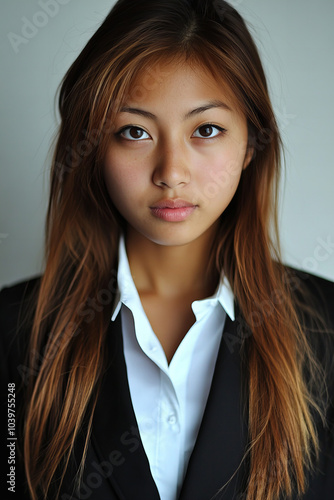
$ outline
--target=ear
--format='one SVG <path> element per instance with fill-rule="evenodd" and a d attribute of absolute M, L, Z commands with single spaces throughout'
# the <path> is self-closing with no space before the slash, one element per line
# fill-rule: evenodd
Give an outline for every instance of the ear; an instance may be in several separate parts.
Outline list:
<path fill-rule="evenodd" d="M 243 170 L 245 170 L 246 169 L 253 158 L 254 154 L 254 147 L 248 147 L 246 153 L 243 166 Z"/>

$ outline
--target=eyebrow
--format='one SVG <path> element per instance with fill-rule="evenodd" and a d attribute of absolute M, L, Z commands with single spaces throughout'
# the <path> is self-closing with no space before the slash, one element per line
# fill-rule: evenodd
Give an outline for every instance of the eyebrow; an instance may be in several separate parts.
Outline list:
<path fill-rule="evenodd" d="M 217 100 L 212 100 L 207 103 L 188 112 L 184 115 L 184 121 L 198 114 L 204 113 L 206 111 L 210 109 L 217 108 L 222 108 L 228 111 L 232 111 L 232 109 L 225 103 L 221 101 Z M 137 114 L 144 117 L 152 120 L 157 121 L 157 116 L 150 112 L 142 109 L 125 106 L 120 109 L 120 112 L 125 112 L 133 114 Z"/>

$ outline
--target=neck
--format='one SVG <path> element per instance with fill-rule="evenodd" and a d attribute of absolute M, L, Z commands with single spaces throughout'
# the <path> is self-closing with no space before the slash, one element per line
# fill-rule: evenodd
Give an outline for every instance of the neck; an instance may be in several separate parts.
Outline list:
<path fill-rule="evenodd" d="M 161 245 L 153 242 L 131 228 L 128 228 L 126 239 L 126 248 L 131 272 L 134 282 L 139 293 L 150 293 L 169 298 L 190 295 L 195 299 L 205 298 L 213 294 L 217 286 L 219 278 L 217 271 L 208 268 L 213 240 L 213 235 L 212 231 L 189 243 L 177 246 Z"/>

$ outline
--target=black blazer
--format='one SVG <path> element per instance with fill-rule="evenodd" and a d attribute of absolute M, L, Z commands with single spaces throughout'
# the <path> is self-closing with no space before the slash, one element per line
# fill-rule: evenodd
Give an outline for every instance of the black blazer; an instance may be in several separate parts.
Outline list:
<path fill-rule="evenodd" d="M 110 363 L 105 373 L 93 422 L 93 429 L 84 470 L 83 485 L 79 494 L 73 492 L 73 478 L 80 460 L 83 444 L 84 428 L 76 443 L 74 456 L 67 471 L 59 500 L 159 500 L 159 495 L 151 475 L 148 461 L 140 437 L 130 395 L 124 358 L 120 314 L 115 323 L 110 322 L 106 348 L 110 350 Z M 179 500 L 240 500 L 246 498 L 240 494 L 247 482 L 247 461 L 238 469 L 247 444 L 247 423 L 241 403 L 242 386 L 241 381 L 242 363 L 240 353 L 240 347 L 251 333 L 246 330 L 241 316 L 238 312 L 235 321 L 226 319 L 210 392 L 196 443 L 190 459 Z M 25 384 L 21 381 L 30 375 L 24 365 L 30 328 L 24 328 L 16 335 L 19 312 L 38 280 L 31 280 L 3 290 L 0 294 L 1 370 L 3 383 L 16 382 L 16 404 L 18 410 L 22 402 Z M 319 461 L 314 472 L 309 479 L 309 487 L 302 500 L 334 500 L 334 379 L 331 375 L 329 382 L 331 404 L 328 410 L 326 428 L 319 419 L 317 425 L 321 448 Z M 326 280 L 294 270 L 294 288 L 298 294 L 299 284 L 305 283 L 315 302 L 320 298 L 320 302 L 328 313 L 329 326 L 334 331 L 334 284 Z M 22 461 L 17 451 L 16 464 L 16 495 L 7 492 L 9 498 L 28 499 Z M 4 447 L 7 462 L 8 448 Z M 217 495 L 225 483 L 229 484 Z M 55 500 L 51 492 L 49 500 Z"/>

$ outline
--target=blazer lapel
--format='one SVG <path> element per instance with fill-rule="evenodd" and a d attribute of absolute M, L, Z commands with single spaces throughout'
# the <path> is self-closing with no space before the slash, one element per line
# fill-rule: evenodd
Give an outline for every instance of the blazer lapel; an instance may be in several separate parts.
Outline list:
<path fill-rule="evenodd" d="M 92 498 L 88 495 L 91 489 L 94 493 L 94 499 L 105 500 L 137 500 L 141 498 L 152 500 L 160 500 L 159 494 L 151 474 L 148 460 L 141 441 L 137 423 L 131 401 L 124 356 L 120 314 L 114 323 L 110 323 L 106 345 L 110 362 L 105 372 L 94 416 L 91 443 L 88 449 L 84 473 L 84 486 L 81 496 L 61 496 L 62 500 Z M 240 347 L 244 333 L 240 334 L 238 326 L 243 323 L 239 318 L 233 323 L 227 316 L 210 392 L 195 446 L 191 456 L 179 500 L 208 500 L 213 499 L 236 500 L 242 481 L 245 477 L 245 463 L 237 470 L 241 462 L 247 441 L 247 428 L 242 417 L 241 390 L 241 368 Z M 65 491 L 69 491 L 70 482 L 67 482 Z M 226 484 L 220 495 L 216 493 Z M 82 456 L 80 451 L 77 456 Z"/>
<path fill-rule="evenodd" d="M 241 327 L 243 323 L 240 316 L 233 322 L 227 316 L 208 400 L 195 446 L 189 462 L 186 475 L 181 492 L 180 500 L 209 500 L 213 498 L 226 500 L 238 499 L 237 495 L 245 476 L 245 463 L 240 466 L 244 453 L 247 440 L 247 429 L 243 415 L 243 409 L 241 399 L 242 390 L 241 383 L 241 364 L 240 349 L 245 333 Z M 218 496 L 217 492 L 226 485 Z"/>
<path fill-rule="evenodd" d="M 107 344 L 110 362 L 104 377 L 93 421 L 92 444 L 100 463 L 100 468 L 106 475 L 119 499 L 138 500 L 138 497 L 153 500 L 159 500 L 159 494 L 151 474 L 148 460 L 142 444 L 131 400 L 123 351 L 123 345 L 121 325 L 121 315 L 119 314 L 115 322 L 109 325 Z"/>

